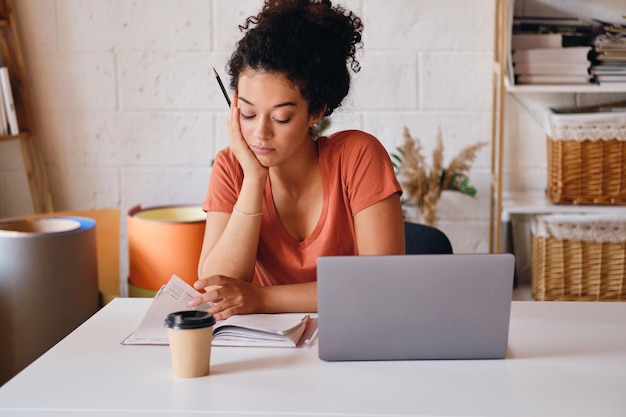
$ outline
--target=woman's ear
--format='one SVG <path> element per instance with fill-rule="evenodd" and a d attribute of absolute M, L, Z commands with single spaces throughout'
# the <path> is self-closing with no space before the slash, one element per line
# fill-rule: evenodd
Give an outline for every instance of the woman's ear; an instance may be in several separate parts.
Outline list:
<path fill-rule="evenodd" d="M 324 117 L 327 107 L 325 104 L 324 106 L 320 111 L 316 113 L 311 115 L 310 120 L 309 127 L 312 127 L 318 124 Z"/>
<path fill-rule="evenodd" d="M 320 126 L 320 124 L 324 119 L 325 113 L 328 106 L 324 106 L 320 111 L 316 113 L 309 116 L 309 123 L 308 134 L 315 142 L 325 128 Z"/>

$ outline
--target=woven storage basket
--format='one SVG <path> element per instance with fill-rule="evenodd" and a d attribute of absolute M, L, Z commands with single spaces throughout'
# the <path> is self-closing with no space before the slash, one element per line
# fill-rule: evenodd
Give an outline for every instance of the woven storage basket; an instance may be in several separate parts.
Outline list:
<path fill-rule="evenodd" d="M 579 300 L 626 301 L 626 213 L 617 213 L 613 215 L 567 215 L 559 214 L 534 216 L 531 226 L 532 290 L 533 299 L 541 301 L 554 300 Z"/>
<path fill-rule="evenodd" d="M 547 196 L 553 203 L 572 204 L 591 204 L 626 205 L 626 107 L 610 112 L 601 112 L 599 107 L 580 110 L 580 113 L 563 113 L 553 110 L 550 115 L 550 132 L 547 136 L 548 179 Z"/>

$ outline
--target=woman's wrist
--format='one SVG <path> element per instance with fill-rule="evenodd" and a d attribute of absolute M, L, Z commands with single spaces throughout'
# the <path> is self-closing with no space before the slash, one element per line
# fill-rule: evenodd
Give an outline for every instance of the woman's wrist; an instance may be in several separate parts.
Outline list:
<path fill-rule="evenodd" d="M 245 177 L 243 181 L 239 196 L 233 208 L 233 213 L 245 217 L 256 217 L 262 215 L 263 198 L 266 179 L 254 179 Z"/>
<path fill-rule="evenodd" d="M 263 212 L 262 211 L 252 212 L 247 212 L 241 211 L 238 209 L 236 205 L 234 206 L 233 207 L 233 213 L 243 217 L 257 217 L 262 216 Z"/>
<path fill-rule="evenodd" d="M 242 183 L 242 187 L 249 187 L 263 191 L 266 181 L 267 183 L 268 174 L 266 170 L 258 175 L 244 174 L 243 182 Z"/>

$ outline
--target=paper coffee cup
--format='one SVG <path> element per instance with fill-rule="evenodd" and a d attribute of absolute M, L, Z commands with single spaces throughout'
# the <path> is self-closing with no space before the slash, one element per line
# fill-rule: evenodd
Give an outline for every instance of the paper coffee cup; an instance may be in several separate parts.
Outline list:
<path fill-rule="evenodd" d="M 213 327 L 215 320 L 210 312 L 192 310 L 171 313 L 165 318 L 165 325 L 168 330 L 168 334 L 171 358 L 174 374 L 179 377 L 186 378 L 205 376 L 209 374 L 212 336 Z"/>

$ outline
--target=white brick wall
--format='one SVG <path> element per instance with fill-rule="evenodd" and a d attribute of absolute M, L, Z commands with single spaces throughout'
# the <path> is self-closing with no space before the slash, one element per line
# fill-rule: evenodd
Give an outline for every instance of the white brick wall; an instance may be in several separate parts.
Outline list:
<path fill-rule="evenodd" d="M 213 66 L 225 76 L 225 63 L 239 35 L 237 25 L 261 6 L 260 0 L 16 0 L 15 6 L 32 83 L 41 140 L 44 144 L 55 207 L 60 210 L 119 207 L 124 215 L 135 204 L 144 206 L 202 202 L 214 154 L 227 143 L 225 123 L 226 105 L 210 71 Z M 491 90 L 491 64 L 493 41 L 494 0 L 351 0 L 342 3 L 362 15 L 365 25 L 365 48 L 360 57 L 363 69 L 355 78 L 354 88 L 341 109 L 335 114 L 331 130 L 360 127 L 378 136 L 390 151 L 401 142 L 404 125 L 431 150 L 438 129 L 442 130 L 447 161 L 467 144 L 490 140 Z M 476 199 L 445 192 L 440 205 L 439 225 L 451 238 L 456 252 L 488 251 L 488 204 L 490 149 L 481 150 L 470 177 L 479 191 Z M 545 153 L 541 128 L 528 122 L 528 117 L 515 125 L 514 134 L 527 135 L 532 146 L 515 145 L 515 157 L 508 157 L 508 184 L 520 188 L 538 189 L 544 186 Z M 16 144 L 0 143 L 0 217 L 29 214 L 32 208 Z M 122 277 L 126 276 L 126 246 L 122 244 Z"/>

